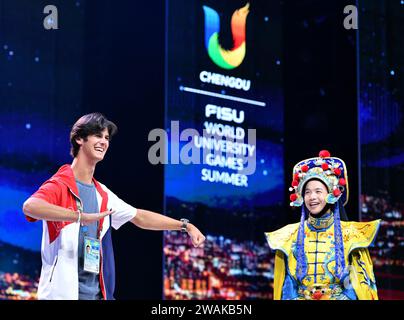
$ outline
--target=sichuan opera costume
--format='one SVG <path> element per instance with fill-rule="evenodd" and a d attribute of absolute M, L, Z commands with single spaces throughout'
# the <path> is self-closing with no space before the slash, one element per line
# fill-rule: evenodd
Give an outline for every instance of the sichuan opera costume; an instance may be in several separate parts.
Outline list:
<path fill-rule="evenodd" d="M 293 172 L 293 179 L 292 186 L 289 190 L 293 192 L 290 197 L 292 207 L 301 207 L 301 218 L 300 223 L 291 224 L 273 232 L 265 233 L 270 248 L 276 252 L 275 258 L 274 281 L 274 300 L 374 300 L 378 299 L 376 284 L 372 263 L 368 249 L 374 242 L 380 224 L 380 220 L 365 222 L 341 221 L 341 217 L 345 217 L 344 206 L 347 202 L 349 193 L 348 184 L 348 177 L 345 163 L 339 158 L 332 157 L 328 151 L 320 151 L 319 157 L 304 160 L 295 165 Z M 306 183 L 313 179 L 319 180 L 327 186 L 327 194 L 325 198 L 328 210 L 318 218 L 310 214 L 305 204 L 303 191 Z"/>

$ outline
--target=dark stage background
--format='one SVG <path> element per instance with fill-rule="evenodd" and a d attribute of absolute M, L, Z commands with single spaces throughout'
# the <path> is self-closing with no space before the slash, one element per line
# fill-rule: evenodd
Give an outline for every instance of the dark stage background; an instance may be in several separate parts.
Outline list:
<path fill-rule="evenodd" d="M 113 141 L 104 162 L 97 167 L 96 177 L 111 187 L 121 198 L 138 207 L 163 212 L 163 166 L 153 166 L 148 162 L 147 153 L 150 143 L 146 140 L 150 130 L 164 127 L 164 2 L 146 2 L 141 5 L 125 1 L 55 1 L 59 14 L 59 30 L 44 30 L 42 23 L 44 18 L 43 9 L 48 3 L 44 1 L 0 1 L 1 44 L 0 135 L 1 188 L 8 188 L 1 194 L 1 227 L 10 231 L 7 236 L 1 231 L 0 243 L 5 250 L 0 250 L 1 285 L 3 297 L 7 288 L 14 287 L 16 291 L 13 295 L 26 297 L 25 292 L 30 290 L 40 270 L 40 249 L 41 223 L 29 224 L 24 221 L 21 207 L 24 197 L 29 195 L 63 163 L 70 162 L 68 134 L 73 123 L 83 114 L 96 111 L 101 112 L 118 124 L 118 134 Z M 162 233 L 145 231 L 130 225 L 126 225 L 113 235 L 116 260 L 116 299 L 136 299 L 161 298 L 162 272 Z M 32 229 L 35 236 L 26 237 L 24 243 L 18 240 L 25 233 Z"/>
<path fill-rule="evenodd" d="M 82 114 L 99 111 L 118 124 L 119 130 L 104 161 L 97 166 L 96 177 L 126 201 L 140 208 L 164 213 L 164 167 L 151 165 L 147 156 L 151 143 L 147 138 L 152 129 L 165 127 L 165 90 L 166 4 L 162 1 L 135 2 L 123 1 L 53 1 L 59 11 L 59 30 L 45 30 L 42 23 L 45 16 L 42 9 L 49 3 L 39 0 L 0 0 L 0 299 L 34 298 L 40 269 L 40 251 L 41 223 L 31 224 L 25 222 L 21 209 L 23 201 L 62 164 L 70 162 L 68 134 L 71 126 Z M 350 220 L 366 219 L 359 200 L 361 181 L 369 196 L 384 196 L 372 190 L 364 176 L 368 174 L 363 166 L 363 154 L 375 156 L 368 161 L 384 160 L 385 156 L 376 158 L 380 145 L 362 146 L 372 132 L 373 124 L 365 128 L 362 119 L 363 84 L 367 84 L 365 68 L 374 69 L 360 62 L 372 55 L 376 57 L 379 51 L 370 51 L 371 38 L 365 43 L 366 35 L 375 33 L 393 53 L 383 67 L 390 75 L 394 64 L 395 83 L 384 87 L 402 109 L 402 45 L 397 48 L 402 31 L 403 5 L 397 0 L 394 6 L 388 6 L 389 0 L 379 1 L 370 17 L 385 17 L 377 23 L 364 16 L 359 35 L 355 30 L 345 30 L 343 8 L 353 2 L 340 0 L 285 0 L 273 2 L 279 5 L 282 17 L 280 41 L 283 91 L 284 185 L 289 186 L 293 166 L 297 161 L 317 155 L 320 150 L 327 149 L 334 155 L 345 160 L 350 177 L 350 200 L 346 209 Z M 163 233 L 142 230 L 126 224 L 118 232 L 113 232 L 117 277 L 115 298 L 120 299 L 161 299 L 163 295 Z M 398 169 L 384 175 L 384 190 L 400 203 L 399 181 L 392 179 L 402 163 L 399 157 L 390 166 Z M 283 202 L 279 221 L 292 223 L 299 221 L 299 213 L 291 210 L 287 201 Z M 400 288 L 392 289 L 393 281 L 385 278 L 382 282 L 385 298 L 399 297 Z M 384 154 L 394 147 L 400 155 L 400 130 L 395 130 L 395 139 L 383 142 Z M 358 3 L 367 9 L 371 0 Z M 282 191 L 286 200 L 290 195 L 286 187 Z M 401 247 L 403 242 L 394 242 L 395 249 Z M 402 251 L 397 250 L 395 254 L 402 260 Z M 271 232 L 272 226 L 258 226 Z M 379 91 L 372 91 L 373 95 L 380 96 Z M 381 176 L 371 177 L 377 181 Z"/>
<path fill-rule="evenodd" d="M 375 246 L 371 249 L 380 296 L 386 299 L 404 299 L 404 197 L 402 191 L 402 182 L 404 178 L 404 131 L 403 118 L 404 106 L 403 101 L 404 83 L 403 79 L 404 49 L 400 36 L 404 31 L 404 3 L 400 1 L 386 1 L 382 2 L 363 0 L 358 2 L 362 8 L 359 47 L 359 109 L 361 169 L 361 207 L 360 214 L 362 220 L 383 219 Z"/>

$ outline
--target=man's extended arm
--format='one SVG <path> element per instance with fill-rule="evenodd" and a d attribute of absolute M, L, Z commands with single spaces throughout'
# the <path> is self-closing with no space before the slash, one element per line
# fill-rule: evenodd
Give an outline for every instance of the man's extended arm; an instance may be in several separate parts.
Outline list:
<path fill-rule="evenodd" d="M 57 221 L 61 221 L 76 222 L 78 219 L 78 213 L 72 210 L 64 208 L 63 207 L 51 204 L 44 200 L 35 197 L 31 197 L 23 203 L 23 210 L 24 214 L 28 216 L 37 220 Z M 115 211 L 105 211 L 105 212 L 93 214 L 82 213 L 80 220 L 82 224 L 88 224 L 95 221 L 99 220 L 104 217 L 113 213 Z"/>
<path fill-rule="evenodd" d="M 135 225 L 143 229 L 154 230 L 181 230 L 182 224 L 184 224 L 180 221 L 151 211 L 141 209 L 137 209 L 137 213 L 135 217 L 130 221 Z M 192 224 L 188 222 L 187 227 L 187 231 L 193 243 L 193 245 L 197 247 L 202 244 L 205 240 L 205 238 L 201 232 Z"/>

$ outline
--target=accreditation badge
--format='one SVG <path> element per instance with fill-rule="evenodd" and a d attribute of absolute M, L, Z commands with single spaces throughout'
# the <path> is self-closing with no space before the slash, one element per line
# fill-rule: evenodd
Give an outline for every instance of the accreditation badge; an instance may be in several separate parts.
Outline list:
<path fill-rule="evenodd" d="M 83 268 L 85 271 L 98 274 L 99 273 L 100 263 L 100 241 L 97 239 L 92 238 L 88 237 L 84 237 L 84 264 Z"/>

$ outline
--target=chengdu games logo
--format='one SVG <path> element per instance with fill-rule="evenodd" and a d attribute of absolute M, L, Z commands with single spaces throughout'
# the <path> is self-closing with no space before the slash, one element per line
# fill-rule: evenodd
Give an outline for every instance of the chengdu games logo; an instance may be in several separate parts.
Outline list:
<path fill-rule="evenodd" d="M 249 12 L 249 2 L 243 7 L 233 12 L 231 23 L 231 27 L 234 46 L 232 50 L 225 50 L 220 45 L 218 39 L 220 28 L 220 18 L 217 12 L 211 8 L 203 5 L 205 16 L 205 46 L 212 61 L 220 67 L 226 69 L 233 69 L 239 66 L 244 59 L 246 51 L 245 34 L 246 19 Z"/>

